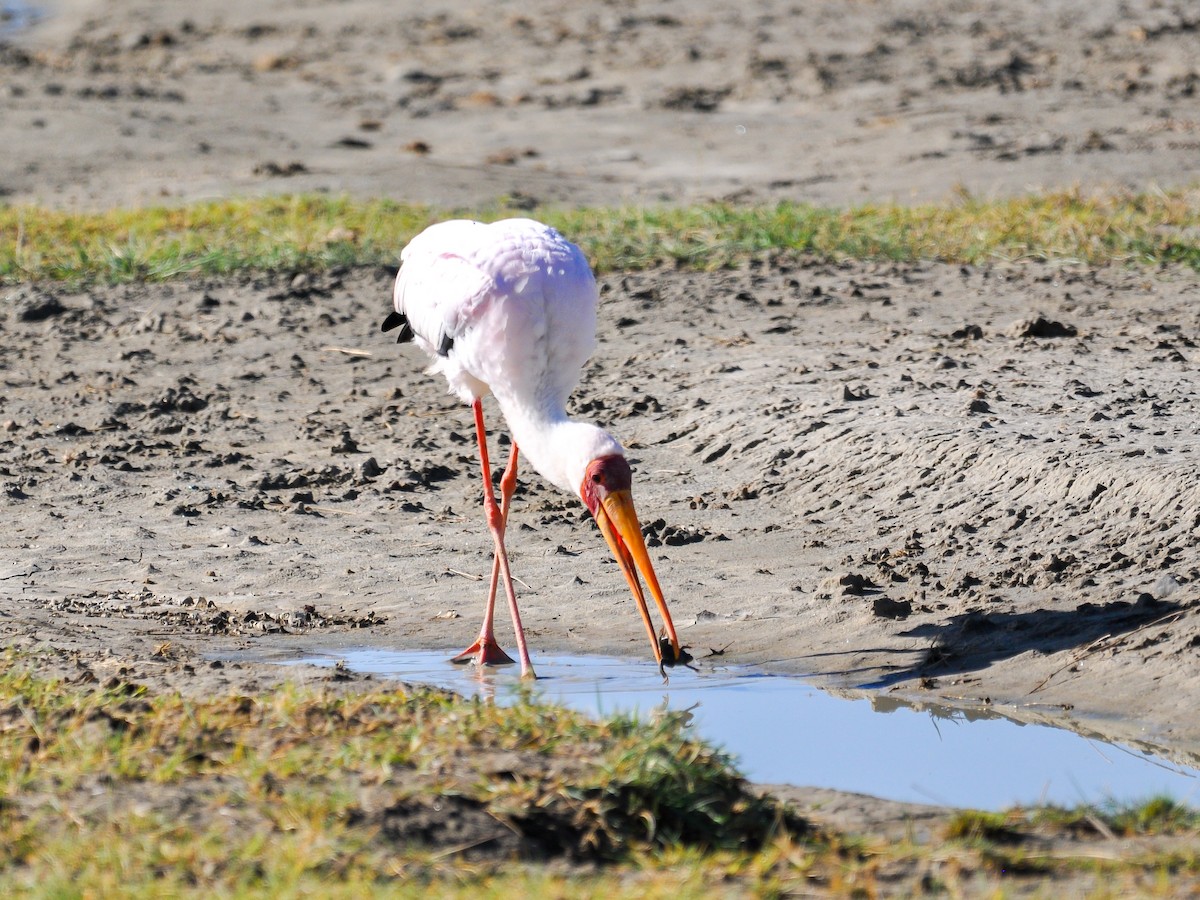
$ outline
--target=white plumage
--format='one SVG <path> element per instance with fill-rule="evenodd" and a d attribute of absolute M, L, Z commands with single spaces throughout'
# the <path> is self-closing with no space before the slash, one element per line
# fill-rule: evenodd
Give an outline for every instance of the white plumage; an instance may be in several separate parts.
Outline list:
<path fill-rule="evenodd" d="M 474 408 L 485 477 L 485 505 L 497 550 L 491 592 L 480 641 L 462 655 L 484 662 L 508 661 L 491 634 L 491 615 L 498 574 L 504 575 L 525 674 L 532 674 L 509 575 L 502 537 L 516 471 L 517 447 L 547 481 L 580 497 L 596 517 L 634 592 L 661 666 L 662 657 L 635 572 L 639 568 L 661 611 L 675 660 L 681 656 L 678 641 L 645 549 L 630 497 L 628 465 L 618 441 L 599 427 L 569 419 L 564 406 L 595 346 L 597 286 L 584 254 L 555 230 L 531 219 L 515 218 L 489 224 L 455 219 L 428 227 L 404 248 L 393 295 L 395 311 L 384 322 L 384 330 L 400 327 L 400 341 L 412 340 L 434 359 L 430 371 L 445 375 L 452 392 Z M 495 396 L 511 432 L 514 445 L 506 485 L 502 481 L 503 509 L 496 508 L 492 491 L 480 400 L 489 393 Z"/>
<path fill-rule="evenodd" d="M 587 461 L 608 454 L 624 454 L 617 440 L 596 427 L 568 421 L 565 404 L 595 346 L 597 291 L 594 277 L 582 252 L 553 229 L 530 219 L 509 219 L 490 224 L 456 219 L 431 226 L 413 239 L 401 254 L 402 264 L 394 290 L 394 309 L 408 319 L 418 344 L 435 359 L 429 371 L 445 375 L 453 392 L 468 404 L 490 393 L 496 397 L 513 437 L 536 471 L 560 489 L 577 493 Z M 452 343 L 444 356 L 438 353 L 448 337 Z"/>

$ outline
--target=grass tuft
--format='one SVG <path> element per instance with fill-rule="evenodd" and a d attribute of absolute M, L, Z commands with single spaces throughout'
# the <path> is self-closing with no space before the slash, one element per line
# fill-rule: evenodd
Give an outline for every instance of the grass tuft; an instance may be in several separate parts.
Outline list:
<path fill-rule="evenodd" d="M 1105 833 L 1120 836 L 1175 835 L 1200 835 L 1200 811 L 1184 805 L 1168 796 L 1156 796 L 1140 801 L 1109 801 L 1098 806 L 1087 805 L 1073 808 L 1045 807 L 1034 812 L 1032 821 L 1082 833 Z"/>
<path fill-rule="evenodd" d="M 1107 822 L 1114 831 L 1129 835 L 1170 834 L 1200 834 L 1200 812 L 1185 806 L 1168 796 L 1157 796 L 1139 803 L 1109 803 L 1103 811 Z"/>
<path fill-rule="evenodd" d="M 1018 811 L 1013 813 L 970 810 L 962 810 L 954 813 L 945 828 L 944 837 L 948 840 L 955 840 L 973 843 L 1017 844 L 1024 840 L 1024 835 L 1016 827 L 1023 824 L 1024 816 Z"/>

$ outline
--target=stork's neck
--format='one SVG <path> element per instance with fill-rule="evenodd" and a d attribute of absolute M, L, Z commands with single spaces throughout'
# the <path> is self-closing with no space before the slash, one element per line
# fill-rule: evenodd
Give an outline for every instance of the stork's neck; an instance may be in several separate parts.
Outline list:
<path fill-rule="evenodd" d="M 588 464 L 596 458 L 625 453 L 618 441 L 605 431 L 594 425 L 570 419 L 562 407 L 532 408 L 507 402 L 497 397 L 514 441 L 531 466 L 547 480 L 561 489 L 578 496 Z"/>

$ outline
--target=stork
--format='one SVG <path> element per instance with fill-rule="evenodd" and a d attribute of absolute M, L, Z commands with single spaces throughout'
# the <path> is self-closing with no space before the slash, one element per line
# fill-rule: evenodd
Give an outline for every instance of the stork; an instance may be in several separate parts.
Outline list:
<path fill-rule="evenodd" d="M 534 678 L 534 673 L 521 621 L 504 540 L 507 520 L 517 481 L 518 448 L 549 483 L 580 498 L 590 512 L 624 574 L 646 628 L 659 669 L 680 661 L 683 655 L 670 614 L 644 542 L 631 494 L 631 470 L 619 441 L 599 427 L 570 419 L 564 406 L 595 346 L 597 286 L 583 252 L 551 227 L 524 217 L 485 223 L 467 220 L 444 221 L 426 228 L 404 248 L 394 290 L 394 309 L 381 325 L 383 331 L 399 328 L 398 342 L 413 342 L 432 357 L 430 372 L 445 375 L 451 392 L 472 406 L 483 478 L 483 502 L 494 549 L 490 586 L 478 640 L 453 660 L 488 665 L 514 662 L 495 640 L 493 622 L 498 583 L 503 583 L 514 628 L 522 676 Z M 500 483 L 500 503 L 495 499 L 481 399 L 493 394 L 511 433 L 511 453 Z M 656 634 L 638 573 L 656 602 L 666 636 Z"/>

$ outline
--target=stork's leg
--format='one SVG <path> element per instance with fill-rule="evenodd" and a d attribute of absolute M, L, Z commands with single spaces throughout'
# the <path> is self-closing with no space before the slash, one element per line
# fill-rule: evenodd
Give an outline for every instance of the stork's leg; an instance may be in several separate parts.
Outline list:
<path fill-rule="evenodd" d="M 477 641 L 457 656 L 453 657 L 452 661 L 458 663 L 475 662 L 480 665 L 509 664 L 515 662 L 499 645 L 494 636 L 494 609 L 500 577 L 500 560 L 498 555 L 494 554 L 489 590 L 485 610 L 485 615 Z M 518 449 L 514 442 L 509 462 L 500 482 L 501 496 L 500 507 L 501 531 L 505 532 L 509 511 L 517 480 Z"/>
<path fill-rule="evenodd" d="M 502 476 L 500 484 L 501 499 L 500 503 L 501 521 L 501 530 L 505 533 L 512 499 L 517 481 L 518 448 L 514 441 L 508 464 Z M 488 602 L 489 613 L 493 610 L 500 576 L 500 564 L 499 557 L 494 555 L 490 584 Z"/>
<path fill-rule="evenodd" d="M 523 677 L 535 677 L 529 656 L 511 577 L 504 539 L 508 509 L 516 482 L 517 448 L 514 443 L 509 463 L 501 482 L 503 508 L 497 506 L 493 490 L 481 399 L 476 399 L 473 405 L 484 483 L 484 502 L 489 528 L 493 537 L 495 548 L 492 577 L 484 620 L 478 641 L 454 660 L 463 662 L 473 659 L 480 664 L 513 662 L 497 644 L 493 633 L 494 605 L 499 577 L 502 577 L 514 626 Z"/>

